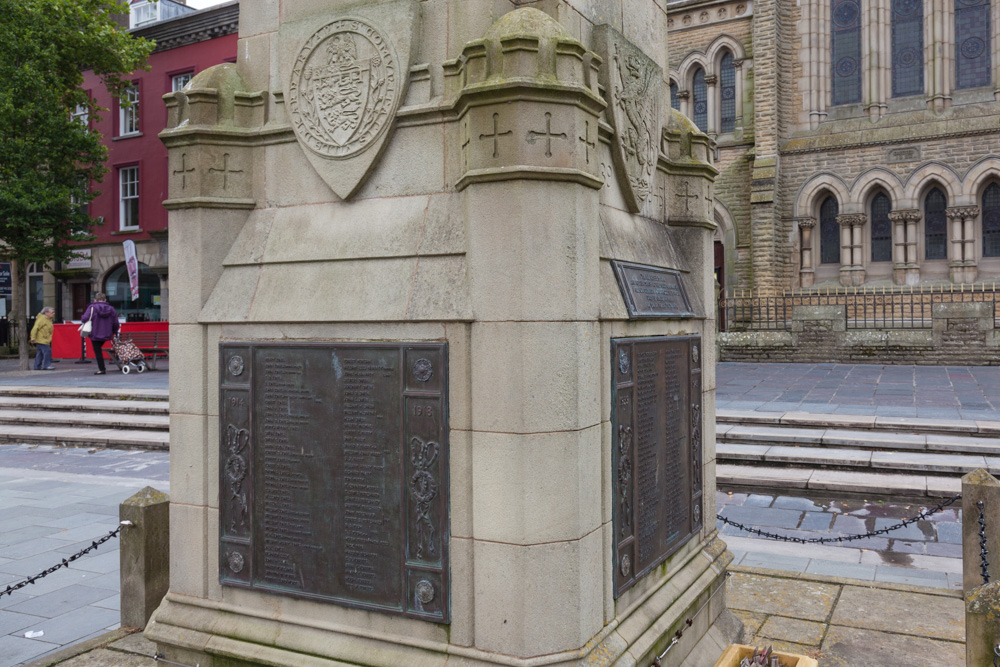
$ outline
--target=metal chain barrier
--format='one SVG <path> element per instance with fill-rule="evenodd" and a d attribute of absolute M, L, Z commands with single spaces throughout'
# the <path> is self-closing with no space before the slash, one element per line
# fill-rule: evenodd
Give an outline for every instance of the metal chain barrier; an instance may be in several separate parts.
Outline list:
<path fill-rule="evenodd" d="M 129 521 L 124 521 L 117 527 L 106 535 L 92 542 L 91 545 L 67 558 L 62 559 L 62 561 L 34 576 L 15 584 L 8 585 L 5 590 L 0 590 L 0 597 L 10 594 L 33 583 L 39 579 L 43 578 L 63 567 L 69 567 L 69 564 L 96 549 L 101 545 L 113 538 L 118 536 L 123 527 L 133 524 Z"/>
<path fill-rule="evenodd" d="M 841 543 L 883 535 L 921 520 L 940 512 L 961 498 L 960 494 L 941 503 L 929 510 L 923 510 L 917 516 L 906 519 L 895 525 L 885 528 L 871 531 L 864 534 L 848 535 L 835 537 L 815 538 L 808 538 L 794 537 L 767 532 L 754 527 L 735 522 L 717 514 L 717 519 L 728 525 L 733 526 L 741 530 L 767 538 L 781 541 L 805 544 Z"/>
<path fill-rule="evenodd" d="M 994 646 L 994 652 L 993 667 L 1000 667 L 1000 645 Z"/>
<path fill-rule="evenodd" d="M 681 639 L 685 631 L 693 625 L 693 619 L 699 615 L 717 594 L 725 590 L 726 586 L 722 585 L 714 591 L 706 601 L 690 617 L 685 620 L 683 625 L 675 633 L 675 635 L 661 654 L 654 659 L 650 667 L 662 667 L 662 660 L 667 654 Z M 725 575 L 726 581 L 732 574 L 727 571 Z"/>
<path fill-rule="evenodd" d="M 978 516 L 980 543 L 981 551 L 980 555 L 981 561 L 981 572 L 984 584 L 989 584 L 990 578 L 988 570 L 989 565 L 986 533 L 985 529 L 984 502 L 981 500 L 975 503 L 979 511 Z"/>

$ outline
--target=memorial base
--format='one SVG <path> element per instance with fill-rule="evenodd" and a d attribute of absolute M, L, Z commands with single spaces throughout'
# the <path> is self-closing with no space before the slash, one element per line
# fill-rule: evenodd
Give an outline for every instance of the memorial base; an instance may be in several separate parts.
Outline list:
<path fill-rule="evenodd" d="M 742 625 L 726 607 L 726 567 L 732 558 L 722 541 L 714 536 L 667 564 L 667 576 L 632 606 L 604 627 L 587 645 L 577 650 L 529 658 L 517 658 L 464 646 L 393 635 L 371 629 L 323 622 L 321 613 L 275 617 L 274 608 L 265 603 L 256 606 L 168 593 L 144 632 L 167 660 L 204 667 L 241 667 L 255 665 L 310 667 L 358 665 L 385 667 L 411 666 L 467 666 L 556 667 L 608 665 L 646 667 L 668 647 L 679 629 L 682 636 L 661 660 L 662 667 L 711 667 L 729 644 L 742 640 Z"/>

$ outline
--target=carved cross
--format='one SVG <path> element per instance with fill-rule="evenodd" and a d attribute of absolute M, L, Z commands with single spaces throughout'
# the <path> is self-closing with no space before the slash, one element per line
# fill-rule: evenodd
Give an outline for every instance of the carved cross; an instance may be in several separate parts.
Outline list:
<path fill-rule="evenodd" d="M 527 135 L 526 139 L 529 144 L 534 144 L 538 138 L 544 137 L 547 142 L 546 157 L 552 157 L 551 147 L 552 143 L 552 138 L 556 138 L 567 139 L 567 135 L 564 133 L 555 134 L 551 132 L 551 113 L 545 112 L 546 128 L 545 132 L 537 131 L 529 131 Z"/>
<path fill-rule="evenodd" d="M 212 172 L 219 172 L 223 173 L 223 190 L 227 189 L 228 185 L 228 174 L 242 173 L 244 170 L 236 170 L 228 168 L 228 159 L 230 155 L 228 152 L 224 154 L 223 166 L 221 169 L 211 168 L 207 171 Z"/>
<path fill-rule="evenodd" d="M 463 171 L 468 171 L 468 158 L 467 149 L 471 141 L 469 133 L 469 123 L 467 119 L 463 124 L 463 133 L 464 141 L 461 145 L 463 162 Z"/>
<path fill-rule="evenodd" d="M 492 158 L 498 158 L 498 138 L 504 136 L 510 135 L 514 132 L 510 130 L 501 133 L 498 128 L 499 117 L 499 113 L 493 113 L 493 134 L 480 134 L 479 138 L 481 141 L 485 139 L 492 139 L 494 145 Z"/>
<path fill-rule="evenodd" d="M 182 164 L 180 170 L 173 170 L 173 175 L 177 175 L 180 174 L 182 178 L 182 190 L 186 188 L 186 174 L 196 171 L 195 167 L 186 168 L 186 153 L 182 153 Z"/>
<path fill-rule="evenodd" d="M 675 196 L 684 199 L 685 209 L 685 213 L 689 214 L 691 213 L 690 206 L 690 198 L 699 199 L 700 195 L 696 193 L 689 193 L 689 181 L 683 181 L 684 188 L 684 192 L 679 192 L 675 193 Z"/>
<path fill-rule="evenodd" d="M 586 161 L 589 166 L 589 152 L 591 148 L 596 148 L 596 142 L 589 142 L 589 121 L 585 121 L 585 131 L 584 136 L 578 138 L 578 140 L 585 144 L 586 156 Z"/>

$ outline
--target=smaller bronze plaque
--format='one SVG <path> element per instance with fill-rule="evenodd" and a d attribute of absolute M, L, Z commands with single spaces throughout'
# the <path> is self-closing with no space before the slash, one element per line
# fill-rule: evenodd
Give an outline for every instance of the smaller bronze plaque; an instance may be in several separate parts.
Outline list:
<path fill-rule="evenodd" d="M 630 319 L 677 318 L 695 316 L 679 271 L 650 266 L 613 260 L 612 264 Z"/>

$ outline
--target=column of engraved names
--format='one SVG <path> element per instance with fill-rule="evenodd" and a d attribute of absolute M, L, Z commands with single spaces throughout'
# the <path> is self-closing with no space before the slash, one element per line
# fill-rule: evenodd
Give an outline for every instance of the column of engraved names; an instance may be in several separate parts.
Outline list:
<path fill-rule="evenodd" d="M 344 373 L 342 383 L 343 424 L 344 534 L 343 541 L 345 569 L 344 582 L 349 590 L 365 593 L 374 593 L 377 588 L 379 574 L 391 568 L 390 564 L 381 562 L 380 547 L 389 544 L 383 535 L 383 511 L 382 494 L 386 473 L 385 466 L 388 455 L 383 443 L 377 442 L 376 431 L 375 376 L 381 370 L 373 359 L 356 358 L 343 361 Z"/>
<path fill-rule="evenodd" d="M 303 370 L 302 364 L 279 357 L 264 356 L 263 391 L 259 401 L 264 406 L 262 427 L 263 501 L 264 579 L 275 585 L 303 587 L 301 570 L 296 563 L 303 549 L 311 547 L 312 532 L 309 513 L 299 508 L 296 498 L 309 497 L 309 481 L 303 470 L 303 451 L 295 436 L 298 428 L 309 420 L 294 409 L 297 403 L 312 398 L 312 393 L 300 387 Z"/>
<path fill-rule="evenodd" d="M 683 451 L 683 446 L 687 438 L 683 430 L 684 422 L 681 411 L 687 409 L 687 401 L 683 400 L 682 388 L 686 386 L 686 380 L 682 381 L 679 370 L 684 358 L 684 351 L 674 348 L 664 350 L 665 387 L 672 389 L 672 393 L 666 402 L 665 427 L 666 438 L 665 447 L 665 459 L 667 467 L 663 479 L 668 480 L 665 498 L 666 507 L 664 513 L 667 523 L 667 542 L 673 540 L 683 528 L 683 523 L 687 515 L 685 499 L 686 485 L 682 483 L 685 477 L 682 461 L 687 460 Z"/>
<path fill-rule="evenodd" d="M 659 523 L 657 508 L 660 502 L 657 487 L 657 444 L 656 439 L 657 382 L 658 370 L 656 362 L 658 354 L 654 351 L 643 351 L 637 345 L 635 366 L 636 426 L 635 431 L 636 447 L 636 488 L 638 496 L 638 516 L 637 520 L 639 549 L 638 562 L 645 565 L 656 549 L 656 536 Z"/>

